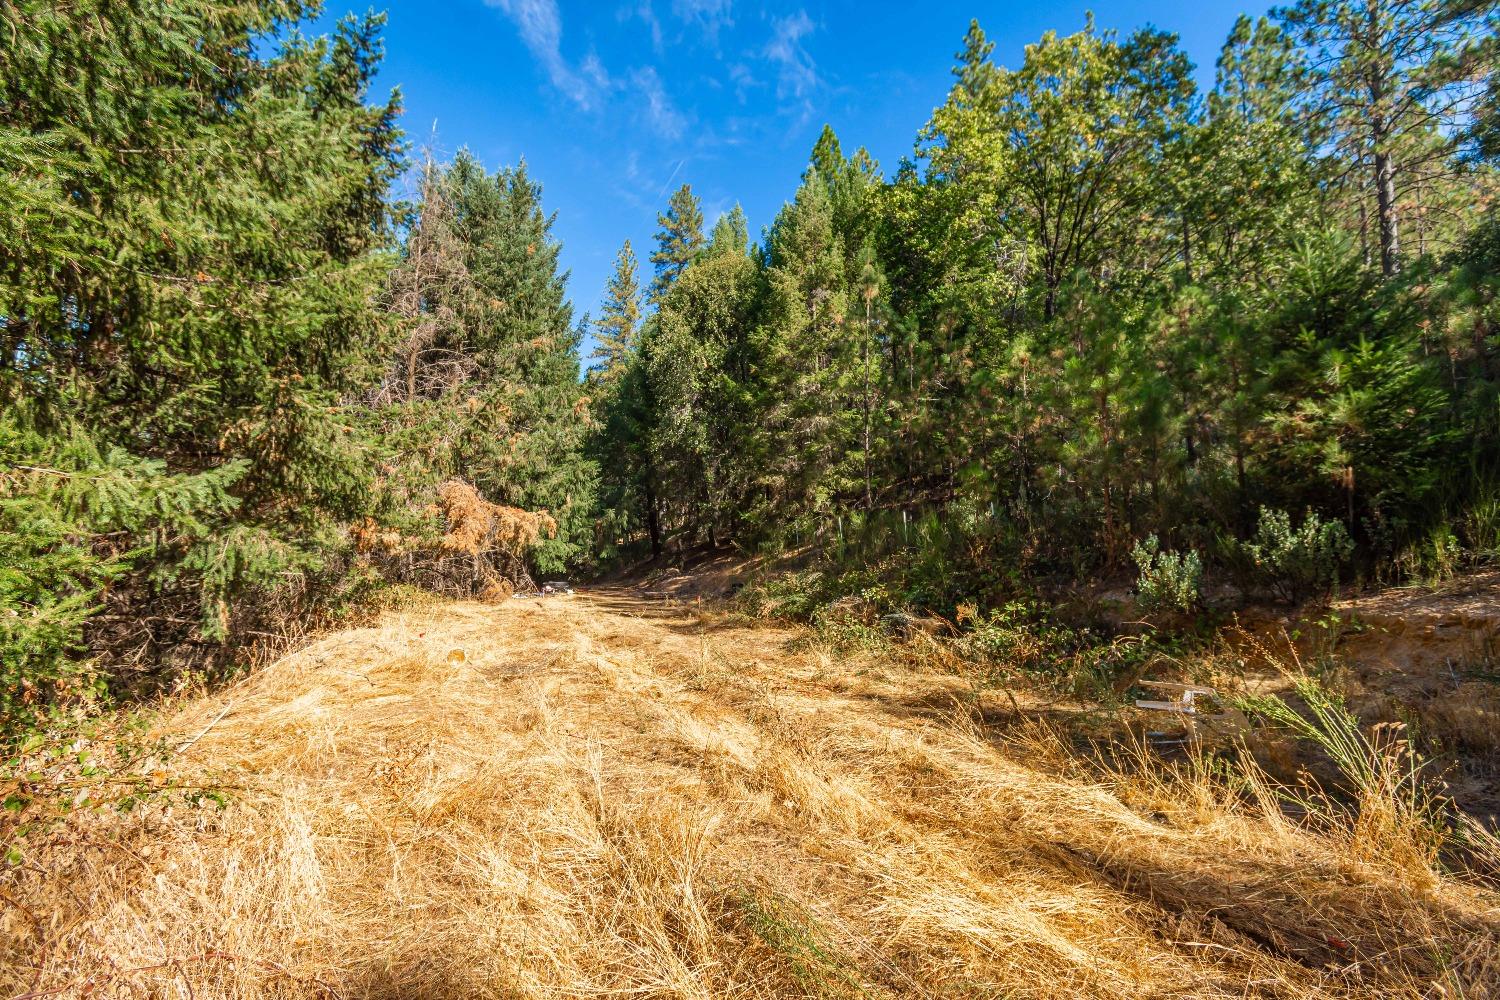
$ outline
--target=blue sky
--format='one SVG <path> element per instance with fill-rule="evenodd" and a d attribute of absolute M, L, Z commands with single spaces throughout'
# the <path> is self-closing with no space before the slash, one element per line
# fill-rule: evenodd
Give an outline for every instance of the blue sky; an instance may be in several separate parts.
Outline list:
<path fill-rule="evenodd" d="M 976 16 L 996 45 L 996 61 L 1017 66 L 1024 46 L 1049 29 L 1076 31 L 1090 8 L 1101 26 L 1127 30 L 1148 23 L 1179 34 L 1204 83 L 1210 83 L 1217 51 L 1239 11 L 1262 13 L 1265 3 L 1224 4 L 1213 0 L 1096 0 L 1092 3 L 953 3 L 946 0 L 787 2 L 754 5 L 736 0 L 387 0 L 386 59 L 379 84 L 403 88 L 406 131 L 417 146 L 433 137 L 442 156 L 466 145 L 491 169 L 525 158 L 556 218 L 575 309 L 594 311 L 621 241 L 631 239 L 644 263 L 659 211 L 673 188 L 686 181 L 703 200 L 708 223 L 740 201 L 756 234 L 793 192 L 811 146 L 824 122 L 832 124 L 849 152 L 863 144 L 890 174 L 952 82 L 950 71 L 970 19 Z M 343 12 L 340 0 L 329 0 L 329 15 Z"/>

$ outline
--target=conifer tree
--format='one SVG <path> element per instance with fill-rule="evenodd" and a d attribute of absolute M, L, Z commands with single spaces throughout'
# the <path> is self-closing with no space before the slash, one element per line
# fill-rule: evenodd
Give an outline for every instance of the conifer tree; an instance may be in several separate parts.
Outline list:
<path fill-rule="evenodd" d="M 850 417 L 841 383 L 847 373 L 850 342 L 843 334 L 850 307 L 843 243 L 834 230 L 833 208 L 826 185 L 812 169 L 793 200 L 779 215 L 768 240 L 765 311 L 753 345 L 760 382 L 757 393 L 761 413 L 753 424 L 751 457 L 759 472 L 760 497 L 767 510 L 776 509 L 784 519 L 832 510 L 832 499 L 844 485 L 830 477 L 836 463 L 848 455 Z"/>
<path fill-rule="evenodd" d="M 608 383 L 619 378 L 635 349 L 641 314 L 636 259 L 630 241 L 626 240 L 616 259 L 615 271 L 607 284 L 601 319 L 593 325 L 596 345 L 590 359 L 598 363 L 590 369 L 591 374 Z"/>
<path fill-rule="evenodd" d="M 743 468 L 734 458 L 744 423 L 738 378 L 759 291 L 760 271 L 756 261 L 743 252 L 726 250 L 703 256 L 676 281 L 660 305 L 649 332 L 643 359 L 655 416 L 650 443 L 661 497 L 672 500 L 673 522 L 694 530 L 701 528 L 710 542 L 717 541 L 719 529 L 735 522 Z"/>
<path fill-rule="evenodd" d="M 119 483 L 115 509 L 140 504 L 129 517 L 79 504 L 76 538 L 107 531 L 124 557 L 113 562 L 110 608 L 92 618 L 84 640 L 100 651 L 136 644 L 143 655 L 244 629 L 275 630 L 267 595 L 280 588 L 315 594 L 314 573 L 337 575 L 337 525 L 366 507 L 370 498 L 370 453 L 344 406 L 376 376 L 384 328 L 376 308 L 389 236 L 386 189 L 402 162 L 397 99 L 366 104 L 380 56 L 380 17 L 344 18 L 327 38 L 308 38 L 293 30 L 305 6 L 258 0 L 134 5 L 87 0 L 67 5 L 6 5 L 0 16 L 0 262 L 0 395 L 13 449 L 7 460 L 41 468 L 55 460 L 80 481 Z M 150 499 L 170 477 L 201 477 L 200 486 L 175 492 L 170 515 Z M 59 580 L 59 588 L 89 598 L 96 590 Z"/>
<path fill-rule="evenodd" d="M 704 221 L 700 200 L 692 193 L 690 185 L 684 184 L 671 196 L 666 212 L 658 215 L 657 220 L 660 228 L 655 237 L 657 246 L 650 258 L 656 272 L 650 290 L 650 300 L 658 304 L 674 282 L 693 261 L 704 245 L 703 225 Z"/>
<path fill-rule="evenodd" d="M 592 512 L 597 472 L 583 451 L 589 416 L 579 376 L 581 332 L 573 323 L 571 306 L 566 297 L 566 274 L 558 268 L 560 245 L 551 233 L 555 218 L 542 211 L 540 186 L 531 179 L 525 164 L 489 175 L 472 155 L 462 151 L 448 172 L 458 234 L 479 305 L 466 320 L 466 345 L 476 364 L 481 393 L 456 443 L 455 462 L 490 501 L 551 513 L 560 526 L 556 538 L 545 541 L 533 555 L 541 572 L 559 572 L 592 543 Z"/>
<path fill-rule="evenodd" d="M 1311 116 L 1331 122 L 1334 140 L 1342 144 L 1346 156 L 1363 167 L 1373 193 L 1381 272 L 1388 278 L 1400 270 L 1403 251 L 1400 220 L 1411 182 L 1423 169 L 1450 156 L 1461 137 L 1475 96 L 1473 60 L 1490 50 L 1487 40 L 1493 29 L 1493 5 L 1462 0 L 1304 0 L 1278 12 L 1288 27 L 1306 45 L 1311 75 L 1303 106 Z"/>
<path fill-rule="evenodd" d="M 716 223 L 710 236 L 707 252 L 712 254 L 729 253 L 744 255 L 749 252 L 749 236 L 748 223 L 742 207 L 737 203 L 731 211 L 721 216 Z"/>

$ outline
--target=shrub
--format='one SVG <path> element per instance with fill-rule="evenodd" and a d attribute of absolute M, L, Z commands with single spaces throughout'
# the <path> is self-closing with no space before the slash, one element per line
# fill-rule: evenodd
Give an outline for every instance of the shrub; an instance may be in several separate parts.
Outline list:
<path fill-rule="evenodd" d="M 1152 534 L 1133 548 L 1132 557 L 1140 571 L 1137 586 L 1139 605 L 1148 610 L 1191 612 L 1199 607 L 1202 600 L 1202 563 L 1196 551 L 1178 553 L 1161 549 L 1157 537 Z"/>
<path fill-rule="evenodd" d="M 1291 604 L 1311 597 L 1328 595 L 1338 582 L 1340 570 L 1353 554 L 1354 545 L 1343 525 L 1337 521 L 1325 520 L 1309 509 L 1300 527 L 1293 528 L 1290 516 L 1283 511 L 1262 507 L 1255 537 L 1242 547 L 1252 566 L 1254 580 Z"/>
<path fill-rule="evenodd" d="M 965 657 L 985 665 L 1002 665 L 1023 673 L 1037 673 L 1052 669 L 1070 654 L 1073 637 L 1066 631 L 1042 620 L 1040 610 L 1029 603 L 1017 601 L 993 610 L 988 614 L 970 613 L 965 615 L 972 624 L 956 643 L 957 651 Z"/>

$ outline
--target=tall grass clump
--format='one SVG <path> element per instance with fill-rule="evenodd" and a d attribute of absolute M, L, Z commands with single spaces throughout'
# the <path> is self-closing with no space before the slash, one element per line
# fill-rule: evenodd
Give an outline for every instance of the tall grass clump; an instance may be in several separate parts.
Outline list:
<path fill-rule="evenodd" d="M 1344 831 L 1355 858 L 1397 868 L 1422 884 L 1431 884 L 1437 873 L 1439 854 L 1449 838 L 1449 812 L 1429 779 L 1429 763 L 1409 739 L 1404 725 L 1385 723 L 1366 730 L 1344 701 L 1311 675 L 1299 674 L 1292 678 L 1294 692 L 1306 709 L 1305 715 L 1275 695 L 1244 698 L 1241 705 L 1298 738 L 1313 744 L 1332 762 L 1346 786 L 1350 802 L 1314 785 L 1308 795 L 1287 794 L 1307 815 L 1325 820 L 1332 829 Z"/>

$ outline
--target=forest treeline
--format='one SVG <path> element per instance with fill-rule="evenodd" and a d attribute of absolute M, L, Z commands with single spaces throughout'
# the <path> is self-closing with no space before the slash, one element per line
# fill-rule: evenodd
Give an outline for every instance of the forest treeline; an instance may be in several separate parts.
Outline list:
<path fill-rule="evenodd" d="M 1096 27 L 1042 37 L 1012 69 L 1000 66 L 978 22 L 963 41 L 952 90 L 918 137 L 915 152 L 887 178 L 863 148 L 847 155 L 831 128 L 820 136 L 794 196 L 753 246 L 737 211 L 703 235 L 700 204 L 684 186 L 662 215 L 642 310 L 633 248 L 623 247 L 601 321 L 589 388 L 599 412 L 601 465 L 601 500 L 611 542 L 725 539 L 779 546 L 813 543 L 847 561 L 883 560 L 898 600 L 945 603 L 1046 578 L 1075 578 L 1192 557 L 1194 572 L 1308 558 L 1336 564 L 1301 574 L 1424 572 L 1500 546 L 1495 299 L 1500 233 L 1494 226 L 1494 3 L 1308 2 L 1235 23 L 1204 94 L 1175 36 L 1150 28 L 1125 36 Z"/>
<path fill-rule="evenodd" d="M 953 88 L 891 175 L 825 129 L 791 200 L 757 239 L 738 209 L 709 225 L 689 186 L 674 193 L 644 267 L 626 243 L 598 320 L 575 320 L 540 187 L 523 165 L 491 173 L 471 155 L 417 162 L 399 129 L 400 97 L 370 92 L 381 54 L 380 16 L 348 17 L 326 38 L 302 33 L 320 5 L 287 0 L 0 3 L 0 724 L 12 729 L 99 693 L 234 665 L 247 647 L 397 583 L 471 594 L 531 575 L 604 566 L 701 541 L 770 549 L 806 545 L 889 570 L 897 604 L 1012 592 L 1044 579 L 1186 564 L 1228 571 L 1276 540 L 1315 536 L 1346 572 L 1415 573 L 1500 549 L 1496 308 L 1500 238 L 1493 207 L 1500 99 L 1494 80 L 1496 4 L 1474 0 L 1310 0 L 1234 26 L 1207 94 L 1171 33 L 1049 33 L 1004 69 L 977 23 L 963 41 Z M 415 200 L 394 196 L 402 176 L 417 178 Z M 598 348 L 580 369 L 585 333 Z"/>

